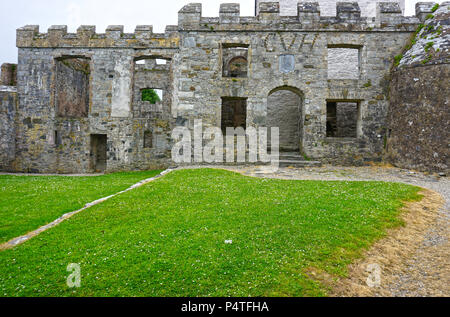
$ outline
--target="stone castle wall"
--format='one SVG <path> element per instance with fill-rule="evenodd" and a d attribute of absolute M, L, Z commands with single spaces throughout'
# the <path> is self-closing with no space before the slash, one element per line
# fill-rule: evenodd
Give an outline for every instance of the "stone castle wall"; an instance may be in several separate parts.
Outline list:
<path fill-rule="evenodd" d="M 387 143 L 387 149 L 386 159 L 396 166 L 404 168 L 430 172 L 443 172 L 447 174 L 450 172 L 450 149 L 449 145 L 450 135 L 450 116 L 448 100 L 450 93 L 448 82 L 441 79 L 450 77 L 450 65 L 445 63 L 440 65 L 431 65 L 420 67 L 408 68 L 395 72 L 393 76 L 391 90 L 391 107 L 389 113 L 389 137 Z"/>
<path fill-rule="evenodd" d="M 13 166 L 13 162 L 15 158 L 16 149 L 15 148 L 15 137 L 16 133 L 15 128 L 15 119 L 17 104 L 17 93 L 15 88 L 13 87 L 0 86 L 0 170 L 6 171 L 10 171 L 14 170 Z"/>
<path fill-rule="evenodd" d="M 388 114 L 388 127 L 389 131 L 387 140 L 386 159 L 397 166 L 405 168 L 431 172 L 442 172 L 446 174 L 450 171 L 450 132 L 449 128 L 450 124 L 449 98 L 450 92 L 448 81 L 450 74 L 450 26 L 447 22 L 450 18 L 450 2 L 442 2 L 437 10 L 433 11 L 434 3 L 419 3 L 416 7 L 425 13 L 420 16 L 424 26 L 414 39 L 409 50 L 403 54 L 401 59 L 392 74 L 392 80 L 390 90 L 390 108 Z"/>
<path fill-rule="evenodd" d="M 178 26 L 167 26 L 165 34 L 154 34 L 151 26 L 138 26 L 133 34 L 124 33 L 122 26 L 109 26 L 105 34 L 97 34 L 94 26 L 81 26 L 75 34 L 67 33 L 66 26 L 53 26 L 45 33 L 40 33 L 38 26 L 27 26 L 17 30 L 17 45 L 19 49 L 18 80 L 18 110 L 16 116 L 15 167 L 17 171 L 70 173 L 93 172 L 103 165 L 96 153 L 104 147 L 106 151 L 106 171 L 134 170 L 171 165 L 172 131 L 175 126 L 184 126 L 194 130 L 196 119 L 202 119 L 204 127 L 221 127 L 224 100 L 240 100 L 238 116 L 230 119 L 240 123 L 243 119 L 247 127 L 265 127 L 269 122 L 268 96 L 274 92 L 293 91 L 300 99 L 298 131 L 289 130 L 287 135 L 294 135 L 293 144 L 300 144 L 303 155 L 326 162 L 361 164 L 367 161 L 382 160 L 388 103 L 389 73 L 394 57 L 399 54 L 420 23 L 417 17 L 404 17 L 398 5 L 380 4 L 376 19 L 363 17 L 358 5 L 340 4 L 336 16 L 323 16 L 316 4 L 300 3 L 297 16 L 280 16 L 279 3 L 261 3 L 258 16 L 240 17 L 239 5 L 222 4 L 219 17 L 203 18 L 201 4 L 190 4 L 180 9 Z M 343 125 L 343 129 L 358 129 L 354 138 L 327 137 L 327 106 L 329 102 L 358 104 L 356 123 Z M 331 49 L 352 49 L 358 64 L 352 71 L 352 78 L 343 72 L 342 79 L 330 75 L 329 64 L 333 63 Z M 142 88 L 163 89 L 163 100 L 154 104 L 141 100 Z M 62 94 L 79 94 L 76 103 L 66 105 L 57 97 Z M 241 69 L 237 72 L 224 69 L 238 55 Z M 274 105 L 287 116 L 295 106 L 286 106 L 291 100 Z M 284 122 L 280 117 L 280 130 L 295 127 L 294 120 Z M 165 65 L 155 63 L 157 59 L 167 60 Z M 68 85 L 57 85 L 60 77 Z M 61 113 L 60 107 L 71 111 Z M 106 144 L 93 148 L 105 140 Z M 353 118 L 345 113 L 344 118 Z"/>

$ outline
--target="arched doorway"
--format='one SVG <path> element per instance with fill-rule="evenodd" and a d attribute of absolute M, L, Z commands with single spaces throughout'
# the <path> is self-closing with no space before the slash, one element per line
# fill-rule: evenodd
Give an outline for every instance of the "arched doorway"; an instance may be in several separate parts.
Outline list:
<path fill-rule="evenodd" d="M 267 128 L 279 127 L 280 137 L 280 152 L 300 152 L 303 134 L 303 117 L 302 113 L 303 109 L 303 96 L 300 90 L 293 87 L 283 86 L 275 89 L 270 92 L 267 101 Z"/>

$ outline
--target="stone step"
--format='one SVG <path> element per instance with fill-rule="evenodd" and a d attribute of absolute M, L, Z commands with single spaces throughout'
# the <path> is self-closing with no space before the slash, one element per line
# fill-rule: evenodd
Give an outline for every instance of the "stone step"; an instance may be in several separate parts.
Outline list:
<path fill-rule="evenodd" d="M 322 163 L 318 161 L 314 161 L 296 160 L 280 160 L 279 162 L 279 166 L 282 167 L 301 167 L 299 168 L 306 167 L 322 167 Z"/>
<path fill-rule="evenodd" d="M 280 154 L 279 159 L 285 161 L 283 160 L 294 161 L 304 161 L 305 159 L 305 158 L 297 154 Z"/>

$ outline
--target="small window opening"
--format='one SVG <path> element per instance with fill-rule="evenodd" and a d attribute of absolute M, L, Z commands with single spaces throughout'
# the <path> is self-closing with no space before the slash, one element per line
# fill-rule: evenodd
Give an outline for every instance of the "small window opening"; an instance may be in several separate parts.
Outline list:
<path fill-rule="evenodd" d="M 326 124 L 327 130 L 327 137 L 344 138 L 358 138 L 358 124 L 359 102 L 327 102 L 327 120 Z"/>
<path fill-rule="evenodd" d="M 148 148 L 147 149 L 153 148 L 153 135 L 151 131 L 145 131 L 144 134 L 144 148 Z"/>
<path fill-rule="evenodd" d="M 146 88 L 141 90 L 141 100 L 144 101 L 150 102 L 150 104 L 155 104 L 162 101 L 163 99 L 163 90 L 159 89 Z"/>
<path fill-rule="evenodd" d="M 160 65 L 167 65 L 170 59 L 161 58 L 161 56 L 143 56 L 135 59 L 135 62 L 136 70 L 141 69 L 152 69 Z"/>
<path fill-rule="evenodd" d="M 238 44 L 223 44 L 222 50 L 223 58 L 223 77 L 240 78 L 246 78 L 248 75 L 248 45 Z"/>
<path fill-rule="evenodd" d="M 54 133 L 54 145 L 56 146 L 60 146 L 62 143 L 62 141 L 60 137 L 59 131 L 55 130 Z"/>

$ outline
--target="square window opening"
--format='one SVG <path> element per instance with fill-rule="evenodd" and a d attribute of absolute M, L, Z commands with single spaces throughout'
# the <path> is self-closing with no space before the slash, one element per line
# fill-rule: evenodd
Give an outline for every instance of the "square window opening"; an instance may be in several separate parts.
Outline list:
<path fill-rule="evenodd" d="M 328 79 L 351 79 L 356 80 L 360 78 L 360 48 L 340 47 L 328 47 Z"/>
<path fill-rule="evenodd" d="M 359 134 L 359 129 L 360 124 L 359 115 L 359 102 L 346 101 L 338 102 L 333 101 L 329 101 L 327 104 L 327 112 L 326 133 L 327 137 L 340 138 L 357 138 Z"/>

